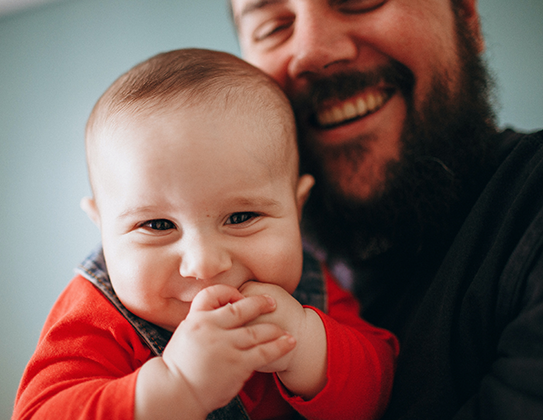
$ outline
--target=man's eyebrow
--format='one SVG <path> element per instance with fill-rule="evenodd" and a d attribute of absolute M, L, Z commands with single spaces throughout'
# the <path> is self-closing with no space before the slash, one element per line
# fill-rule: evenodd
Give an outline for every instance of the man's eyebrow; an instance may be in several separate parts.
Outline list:
<path fill-rule="evenodd" d="M 277 4 L 281 4 L 286 2 L 286 0 L 253 0 L 244 5 L 239 14 L 239 15 L 235 16 L 235 20 L 238 21 L 248 15 L 254 12 L 262 9 L 268 6 Z"/>

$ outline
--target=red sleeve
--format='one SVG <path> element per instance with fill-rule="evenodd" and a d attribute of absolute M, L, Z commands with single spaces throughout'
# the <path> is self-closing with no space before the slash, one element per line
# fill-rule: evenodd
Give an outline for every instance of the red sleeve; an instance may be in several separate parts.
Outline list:
<path fill-rule="evenodd" d="M 17 394 L 13 419 L 128 419 L 133 420 L 136 376 L 140 366 L 152 356 L 151 352 L 142 342 L 132 327 L 103 295 L 88 281 L 78 276 L 68 286 L 55 304 L 45 324 L 35 352 L 26 368 Z"/>
<path fill-rule="evenodd" d="M 308 402 L 299 397 L 292 397 L 277 380 L 283 396 L 292 406 L 306 418 L 315 419 L 375 419 L 380 417 L 386 408 L 392 387 L 395 365 L 399 350 L 398 341 L 391 332 L 374 327 L 359 317 L 359 305 L 353 296 L 339 287 L 329 272 L 325 269 L 328 297 L 328 315 L 316 310 L 323 322 L 326 330 L 328 358 L 327 383 L 324 389 L 315 397 Z"/>

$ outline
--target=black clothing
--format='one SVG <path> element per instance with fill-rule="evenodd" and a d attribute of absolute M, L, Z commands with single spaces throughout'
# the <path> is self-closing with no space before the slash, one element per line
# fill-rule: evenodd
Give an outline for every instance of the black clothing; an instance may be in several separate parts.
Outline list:
<path fill-rule="evenodd" d="M 543 132 L 524 135 L 507 130 L 495 139 L 500 142 L 500 159 L 493 173 L 481 174 L 481 193 L 472 201 L 455 233 L 418 258 L 384 255 L 370 262 L 362 262 L 353 267 L 355 275 L 355 291 L 363 306 L 363 316 L 369 321 L 394 332 L 400 339 L 401 347 L 393 394 L 385 419 L 543 419 Z"/>

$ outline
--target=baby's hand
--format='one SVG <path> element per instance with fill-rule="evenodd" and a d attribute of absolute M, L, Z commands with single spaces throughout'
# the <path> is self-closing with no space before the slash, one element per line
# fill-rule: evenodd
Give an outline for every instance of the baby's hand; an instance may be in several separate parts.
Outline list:
<path fill-rule="evenodd" d="M 277 309 L 272 312 L 262 314 L 252 321 L 249 325 L 256 325 L 272 323 L 278 326 L 281 330 L 286 331 L 296 339 L 296 349 L 257 370 L 264 372 L 277 372 L 279 379 L 292 393 L 310 399 L 323 389 L 326 383 L 327 361 L 327 348 L 326 335 L 323 322 L 317 312 L 309 308 L 304 308 L 300 303 L 281 287 L 272 284 L 255 282 L 249 282 L 240 287 L 240 292 L 247 297 L 253 297 L 265 295 L 273 297 L 277 304 Z"/>
<path fill-rule="evenodd" d="M 275 361 L 291 351 L 296 343 L 278 324 L 261 322 L 251 325 L 245 325 L 265 314 L 273 313 L 276 307 L 275 299 L 261 294 L 246 298 L 237 289 L 224 285 L 215 285 L 202 290 L 193 300 L 189 314 L 176 330 L 164 352 L 163 359 L 171 372 L 187 384 L 192 393 L 207 413 L 225 405 L 236 396 L 254 371 Z"/>
<path fill-rule="evenodd" d="M 239 291 L 246 297 L 253 297 L 265 295 L 270 296 L 276 301 L 277 308 L 274 312 L 264 313 L 251 322 L 250 325 L 265 324 L 271 323 L 276 325 L 293 336 L 297 341 L 302 338 L 305 327 L 306 315 L 305 309 L 298 301 L 282 288 L 277 285 L 252 281 L 244 284 Z M 292 359 L 296 351 L 296 349 L 279 359 L 257 370 L 263 372 L 279 372 L 287 370 Z"/>

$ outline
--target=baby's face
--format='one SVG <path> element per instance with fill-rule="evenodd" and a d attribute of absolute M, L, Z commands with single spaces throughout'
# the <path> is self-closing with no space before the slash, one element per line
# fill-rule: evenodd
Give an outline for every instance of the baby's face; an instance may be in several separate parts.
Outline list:
<path fill-rule="evenodd" d="M 300 280 L 302 264 L 302 248 L 299 227 L 299 216 L 304 199 L 313 183 L 311 177 L 297 179 L 292 170 L 274 170 L 273 165 L 286 165 L 266 156 L 265 136 L 284 135 L 283 131 L 270 125 L 260 126 L 250 116 L 242 117 L 234 112 L 218 113 L 193 107 L 179 111 L 170 111 L 144 118 L 139 117 L 108 133 L 101 143 L 100 164 L 95 168 L 98 215 L 107 266 L 114 289 L 125 306 L 136 315 L 171 331 L 185 318 L 195 295 L 204 288 L 219 283 L 237 288 L 252 280 L 279 285 L 292 293 Z"/>

